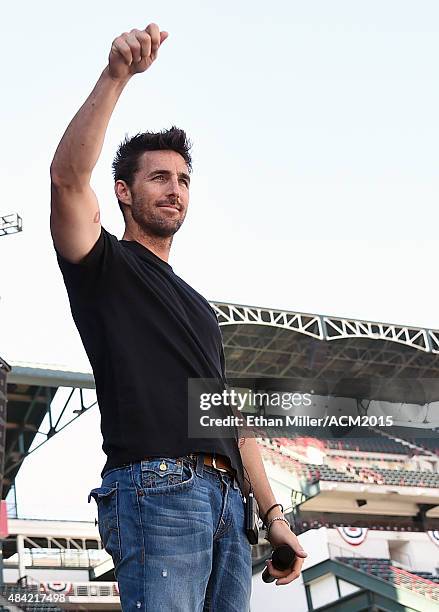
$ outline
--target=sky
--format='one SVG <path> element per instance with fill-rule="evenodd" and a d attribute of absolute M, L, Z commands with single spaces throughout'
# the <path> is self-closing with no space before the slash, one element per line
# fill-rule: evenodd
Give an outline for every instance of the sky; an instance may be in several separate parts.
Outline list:
<path fill-rule="evenodd" d="M 41 2 L 8 3 L 2 10 L 3 38 L 0 169 L 2 180 L 1 214 L 16 212 L 23 218 L 23 233 L 0 238 L 0 255 L 4 270 L 0 287 L 0 356 L 7 360 L 69 365 L 73 369 L 87 369 L 88 362 L 72 320 L 61 274 L 58 268 L 49 231 L 50 190 L 49 165 L 66 126 L 90 92 L 106 64 L 112 40 L 121 33 L 154 22 L 169 33 L 152 68 L 130 80 L 114 112 L 92 180 L 100 204 L 102 224 L 120 239 L 124 223 L 112 190 L 111 161 L 123 136 L 177 125 L 186 130 L 193 144 L 193 167 L 189 213 L 173 244 L 170 261 L 176 273 L 211 300 L 439 329 L 436 249 L 438 213 L 439 87 L 437 77 L 439 6 L 436 1 L 372 0 L 368 2 L 279 0 L 271 4 L 259 1 L 115 2 Z M 46 517 L 49 506 L 54 517 L 93 519 L 95 511 L 86 501 L 88 490 L 100 484 L 99 475 L 103 462 L 98 411 L 95 407 L 25 460 L 17 480 L 19 507 L 26 516 Z M 36 475 L 45 473 L 47 489 L 43 500 L 34 487 Z M 69 486 L 59 493 L 58 478 Z"/>

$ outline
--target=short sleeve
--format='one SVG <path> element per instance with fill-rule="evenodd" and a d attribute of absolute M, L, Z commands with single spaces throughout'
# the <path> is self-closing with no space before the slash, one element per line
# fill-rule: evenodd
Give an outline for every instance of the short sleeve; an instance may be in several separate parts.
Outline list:
<path fill-rule="evenodd" d="M 67 260 L 59 253 L 54 245 L 57 260 L 67 289 L 70 295 L 72 293 L 82 294 L 91 292 L 99 286 L 109 272 L 113 267 L 115 262 L 119 256 L 120 250 L 119 240 L 101 226 L 101 234 L 89 253 L 78 263 L 72 263 Z"/>

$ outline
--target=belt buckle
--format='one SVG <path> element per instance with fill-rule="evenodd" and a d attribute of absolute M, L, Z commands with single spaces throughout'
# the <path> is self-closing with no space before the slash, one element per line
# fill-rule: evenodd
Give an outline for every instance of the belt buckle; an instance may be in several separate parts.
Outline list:
<path fill-rule="evenodd" d="M 212 456 L 212 466 L 216 469 L 222 472 L 229 473 L 229 471 L 227 469 L 221 468 L 216 465 L 216 461 L 214 453 Z"/>

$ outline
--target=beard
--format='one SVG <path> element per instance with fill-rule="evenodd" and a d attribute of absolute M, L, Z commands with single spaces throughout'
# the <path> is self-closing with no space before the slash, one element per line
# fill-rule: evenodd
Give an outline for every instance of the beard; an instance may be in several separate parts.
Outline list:
<path fill-rule="evenodd" d="M 184 221 L 185 215 L 176 219 L 166 217 L 166 213 L 164 214 L 160 212 L 160 208 L 154 205 L 148 209 L 142 199 L 134 198 L 131 205 L 131 216 L 140 229 L 145 235 L 163 238 L 168 238 L 173 236 L 180 228 Z M 160 202 L 157 204 L 165 204 L 165 202 Z"/>

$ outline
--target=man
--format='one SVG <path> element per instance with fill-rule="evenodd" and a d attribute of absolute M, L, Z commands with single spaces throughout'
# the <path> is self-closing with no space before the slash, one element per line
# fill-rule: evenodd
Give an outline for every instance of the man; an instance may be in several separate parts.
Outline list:
<path fill-rule="evenodd" d="M 306 553 L 300 547 L 271 491 L 255 439 L 207 439 L 187 439 L 187 384 L 189 378 L 224 378 L 224 356 L 219 327 L 212 308 L 207 301 L 174 273 L 168 261 L 173 236 L 183 223 L 188 206 L 191 165 L 190 146 L 183 131 L 175 128 L 156 134 L 145 132 L 122 142 L 114 161 L 115 193 L 124 216 L 126 229 L 121 241 L 101 227 L 98 202 L 89 181 L 101 151 L 107 126 L 120 94 L 134 74 L 145 72 L 157 58 L 158 50 L 169 35 L 152 22 L 144 31 L 135 29 L 116 38 L 112 43 L 108 63 L 89 97 L 72 120 L 60 142 L 51 165 L 51 232 L 69 297 L 72 313 L 93 368 L 100 410 L 104 452 L 109 456 L 102 473 L 102 485 L 89 493 L 98 503 L 99 530 L 105 549 L 112 555 L 123 610 L 202 612 L 208 610 L 245 612 L 249 607 L 251 583 L 251 548 L 244 530 L 244 467 L 262 514 L 270 524 L 269 539 L 272 545 L 290 544 L 297 556 L 293 568 L 279 573 L 268 563 L 270 573 L 279 579 L 276 584 L 286 584 L 298 577 Z"/>

